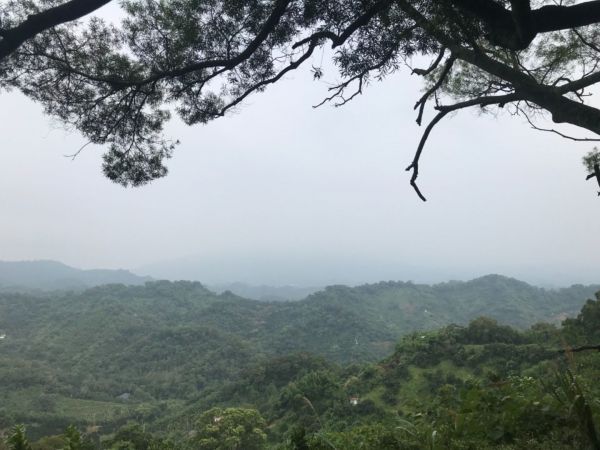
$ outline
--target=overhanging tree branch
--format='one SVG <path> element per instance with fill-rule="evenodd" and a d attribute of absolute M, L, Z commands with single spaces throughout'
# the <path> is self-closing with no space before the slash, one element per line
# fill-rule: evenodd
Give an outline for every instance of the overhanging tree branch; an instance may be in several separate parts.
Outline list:
<path fill-rule="evenodd" d="M 537 126 L 533 121 L 527 112 L 521 108 L 517 106 L 517 111 L 523 115 L 533 130 L 534 129 L 540 131 L 552 133 L 557 135 L 565 139 L 566 139 L 578 142 L 596 142 L 600 141 L 600 138 L 580 138 L 573 136 L 571 136 L 554 129 L 544 128 Z"/>
<path fill-rule="evenodd" d="M 332 48 L 335 48 L 345 43 L 349 37 L 361 27 L 366 25 L 376 14 L 390 6 L 394 2 L 391 0 L 380 0 L 373 5 L 348 25 L 339 35 L 332 31 L 328 30 L 323 30 L 316 32 L 310 36 L 295 43 L 292 47 L 294 49 L 316 39 L 329 39 L 332 43 Z"/>
<path fill-rule="evenodd" d="M 15 27 L 1 30 L 0 33 L 0 60 L 4 59 L 20 47 L 26 41 L 34 37 L 40 33 L 62 24 L 76 20 L 85 16 L 105 5 L 112 0 L 71 0 L 61 5 L 47 9 L 36 14 L 29 15 L 25 21 Z"/>
<path fill-rule="evenodd" d="M 432 24 L 406 0 L 397 0 L 398 3 L 407 14 L 411 16 L 416 23 L 449 49 L 455 57 L 475 66 L 492 75 L 511 83 L 516 93 L 522 98 L 537 104 L 550 112 L 554 121 L 558 123 L 567 122 L 587 129 L 600 135 L 600 110 L 572 100 L 561 94 L 578 90 L 590 83 L 600 79 L 600 72 L 594 74 L 569 84 L 561 87 L 547 86 L 539 83 L 530 76 L 481 52 L 465 48 Z M 600 0 L 597 5 L 600 7 Z"/>
<path fill-rule="evenodd" d="M 474 106 L 478 106 L 483 107 L 494 104 L 503 106 L 507 103 L 521 100 L 517 93 L 497 96 L 483 97 L 450 105 L 438 105 L 435 109 L 439 111 L 432 121 L 428 125 L 425 130 L 419 143 L 412 162 L 405 170 L 412 171 L 410 183 L 421 200 L 426 201 L 425 197 L 421 192 L 416 182 L 419 174 L 419 163 L 425 145 L 433 128 L 448 114 L 454 111 L 467 108 Z"/>
<path fill-rule="evenodd" d="M 495 44 L 511 50 L 523 50 L 527 48 L 538 34 L 580 27 L 597 23 L 600 19 L 600 1 L 596 0 L 570 5 L 546 5 L 532 11 L 529 0 L 510 0 L 512 10 L 508 10 L 493 0 L 450 0 L 452 4 L 485 24 L 488 31 L 488 39 Z"/>
<path fill-rule="evenodd" d="M 451 70 L 454 63 L 456 59 L 452 54 L 447 60 L 441 73 L 438 79 L 434 85 L 428 90 L 425 93 L 415 104 L 414 109 L 419 108 L 419 112 L 416 121 L 418 125 L 421 125 L 424 109 L 426 103 L 429 97 L 439 89 L 442 85 L 446 79 Z"/>
<path fill-rule="evenodd" d="M 330 88 L 326 100 L 340 106 L 361 93 L 372 77 L 383 78 L 415 56 L 432 57 L 430 67 L 412 70 L 414 74 L 436 76 L 416 103 L 417 123 L 422 124 L 426 104 L 434 97 L 437 114 L 425 129 L 409 169 L 413 171 L 411 184 L 421 199 L 425 200 L 416 183 L 421 155 L 433 128 L 449 113 L 472 106 L 502 105 L 516 100 L 525 111 L 549 111 L 554 122 L 574 124 L 600 135 L 600 111 L 586 103 L 589 87 L 600 82 L 600 41 L 592 28 L 573 28 L 600 22 L 600 0 L 557 5 L 527 0 L 374 0 L 370 2 L 296 2 L 292 0 L 270 0 L 251 5 L 241 1 L 233 10 L 229 1 L 184 2 L 191 11 L 180 11 L 169 2 L 141 1 L 128 10 L 127 25 L 118 30 L 99 21 L 57 28 L 51 33 L 41 33 L 110 1 L 106 0 L 63 0 L 63 4 L 18 21 L 23 9 L 36 10 L 33 2 L 7 16 L 17 25 L 0 31 L 0 52 L 12 57 L 0 69 L 1 86 L 18 88 L 44 105 L 47 112 L 81 130 L 89 141 L 116 145 L 111 157 L 116 168 L 121 162 L 134 168 L 137 162 L 128 158 L 139 150 L 139 161 L 147 165 L 171 153 L 161 141 L 162 126 L 174 110 L 187 124 L 202 123 L 224 115 L 254 93 L 260 91 L 310 59 L 316 49 L 331 42 L 334 63 L 343 79 Z M 537 34 L 568 29 L 545 40 L 532 41 Z M 543 130 L 577 140 L 551 128 Z"/>
<path fill-rule="evenodd" d="M 416 182 L 419 174 L 419 162 L 426 142 L 431 132 L 438 122 L 446 116 L 450 111 L 440 111 L 427 126 L 418 145 L 413 161 L 405 170 L 408 171 L 412 171 L 412 175 L 410 181 L 410 183 L 420 199 L 425 202 L 426 198 L 421 192 Z"/>

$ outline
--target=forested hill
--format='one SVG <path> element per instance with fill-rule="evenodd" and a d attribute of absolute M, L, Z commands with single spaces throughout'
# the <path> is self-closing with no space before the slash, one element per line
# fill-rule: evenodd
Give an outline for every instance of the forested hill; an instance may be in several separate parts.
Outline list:
<path fill-rule="evenodd" d="M 256 352 L 268 354 L 284 354 L 296 351 L 307 351 L 339 362 L 377 360 L 389 352 L 398 338 L 412 331 L 434 329 L 451 323 L 464 324 L 474 318 L 485 315 L 502 323 L 522 328 L 540 321 L 559 323 L 564 317 L 576 315 L 586 298 L 591 298 L 600 286 L 575 286 L 558 290 L 544 290 L 510 278 L 490 275 L 467 282 L 453 282 L 430 286 L 399 282 L 385 282 L 357 287 L 331 286 L 298 302 L 262 302 L 245 299 L 228 292 L 217 295 L 196 282 L 149 282 L 142 286 L 105 285 L 82 292 L 38 294 L 4 294 L 0 296 L 0 333 L 5 333 L 13 339 L 24 339 L 29 344 L 37 342 L 50 347 L 57 346 L 74 351 L 97 351 L 101 358 L 113 344 L 124 351 L 137 351 L 144 345 L 152 347 L 154 339 L 164 342 L 160 350 L 168 352 L 169 341 L 165 336 L 186 335 L 182 346 L 196 344 L 193 336 L 207 332 L 223 337 L 222 342 L 239 341 Z M 96 344 L 90 350 L 89 343 Z"/>
<path fill-rule="evenodd" d="M 77 269 L 56 261 L 0 261 L 0 291 L 64 290 L 80 290 L 104 284 L 119 283 L 130 285 L 140 285 L 152 279 L 148 277 L 141 277 L 126 270 L 104 270 L 100 269 L 88 270 Z"/>
<path fill-rule="evenodd" d="M 250 299 L 265 301 L 295 301 L 300 300 L 322 289 L 322 287 L 311 287 L 287 285 L 280 286 L 260 285 L 252 285 L 239 282 L 234 283 L 229 283 L 209 285 L 207 287 L 214 292 L 221 293 L 228 290 L 242 297 Z"/>
<path fill-rule="evenodd" d="M 196 282 L 149 282 L 142 286 L 104 285 L 81 292 L 21 293 L 0 293 L 0 427 L 10 423 L 35 423 L 34 435 L 43 435 L 65 427 L 70 423 L 89 423 L 101 418 L 104 423 L 116 425 L 132 417 L 149 418 L 166 414 L 165 408 L 178 408 L 190 399 L 209 396 L 255 372 L 266 361 L 304 352 L 318 355 L 330 364 L 374 362 L 392 353 L 399 339 L 413 331 L 438 329 L 449 323 L 466 324 L 470 319 L 486 314 L 502 323 L 523 326 L 544 320 L 556 322 L 566 315 L 577 315 L 583 304 L 600 286 L 575 286 L 550 292 L 506 277 L 487 276 L 472 281 L 448 283 L 431 286 L 397 282 L 389 282 L 357 287 L 333 286 L 297 302 L 261 302 L 242 298 L 227 292 L 218 295 Z"/>

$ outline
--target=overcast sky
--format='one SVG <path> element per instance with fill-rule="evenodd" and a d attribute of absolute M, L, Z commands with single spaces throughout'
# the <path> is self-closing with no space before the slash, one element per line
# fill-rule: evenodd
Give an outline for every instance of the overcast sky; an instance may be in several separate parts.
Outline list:
<path fill-rule="evenodd" d="M 243 281 L 252 283 L 291 284 L 355 283 L 385 279 L 428 281 L 472 277 L 494 271 L 539 283 L 563 285 L 574 282 L 599 282 L 600 202 L 593 182 L 586 182 L 581 156 L 593 147 L 531 130 L 521 118 L 480 116 L 475 112 L 463 112 L 446 120 L 434 130 L 422 160 L 420 184 L 429 201 L 423 204 L 410 188 L 406 171 L 422 130 L 415 124 L 412 106 L 419 94 L 420 81 L 405 71 L 367 89 L 365 94 L 343 108 L 312 108 L 326 93 L 327 83 L 337 79 L 329 70 L 321 82 L 312 82 L 309 65 L 264 93 L 251 97 L 237 113 L 204 126 L 187 127 L 175 119 L 165 134 L 182 142 L 169 164 L 170 176 L 138 189 L 123 189 L 101 176 L 101 147 L 88 146 L 74 161 L 62 155 L 74 153 L 85 141 L 77 132 L 68 132 L 43 114 L 42 109 L 17 93 L 2 93 L 0 116 L 2 131 L 0 193 L 0 260 L 54 259 L 82 268 L 127 268 L 160 277 L 193 278 L 206 282 Z"/>

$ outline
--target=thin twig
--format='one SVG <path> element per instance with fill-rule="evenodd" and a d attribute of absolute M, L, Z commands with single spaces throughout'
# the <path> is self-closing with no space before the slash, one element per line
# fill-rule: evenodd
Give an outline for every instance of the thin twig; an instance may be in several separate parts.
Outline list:
<path fill-rule="evenodd" d="M 596 142 L 600 141 L 600 138 L 579 138 L 562 133 L 557 130 L 553 129 L 542 128 L 535 125 L 527 113 L 521 108 L 517 107 L 518 111 L 524 116 L 532 128 L 538 131 L 548 132 L 556 134 L 563 138 L 579 142 Z"/>
<path fill-rule="evenodd" d="M 88 145 L 92 144 L 92 141 L 88 141 L 88 142 L 81 146 L 74 154 L 68 155 L 63 155 L 64 157 L 71 158 L 72 160 L 76 160 L 75 159 Z"/>

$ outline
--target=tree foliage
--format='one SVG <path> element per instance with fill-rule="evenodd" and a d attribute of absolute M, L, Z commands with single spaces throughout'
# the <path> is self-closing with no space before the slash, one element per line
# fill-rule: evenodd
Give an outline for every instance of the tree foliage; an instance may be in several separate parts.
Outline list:
<path fill-rule="evenodd" d="M 26 436 L 25 429 L 24 425 L 15 425 L 11 430 L 7 442 L 10 450 L 33 450 Z"/>
<path fill-rule="evenodd" d="M 204 450 L 259 450 L 265 447 L 266 439 L 266 423 L 257 410 L 238 408 L 212 408 L 201 415 L 196 421 L 197 433 L 194 440 L 198 448 Z"/>
<path fill-rule="evenodd" d="M 173 112 L 189 124 L 205 123 L 226 114 L 246 99 L 309 61 L 314 52 L 327 45 L 333 48 L 332 61 L 339 71 L 340 83 L 330 88 L 323 103 L 345 104 L 361 92 L 368 83 L 395 72 L 415 58 L 432 60 L 427 68 L 413 68 L 411 72 L 425 77 L 426 91 L 416 103 L 417 121 L 421 125 L 428 101 L 433 101 L 436 114 L 425 130 L 413 160 L 407 169 L 412 171 L 411 183 L 421 198 L 425 199 L 416 185 L 421 153 L 432 128 L 447 114 L 468 107 L 490 108 L 505 107 L 513 114 L 524 115 L 535 129 L 538 116 L 548 114 L 555 123 L 570 123 L 596 134 L 600 133 L 600 111 L 587 103 L 589 91 L 600 79 L 600 37 L 596 28 L 600 18 L 600 1 L 555 2 L 548 0 L 384 0 L 319 2 L 314 0 L 181 0 L 166 2 L 155 0 L 128 0 L 123 3 L 124 20 L 117 27 L 98 19 L 75 21 L 109 1 L 34 1 L 12 0 L 4 2 L 0 11 L 0 86 L 17 88 L 43 105 L 48 113 L 81 131 L 93 143 L 109 146 L 104 158 L 104 174 L 122 185 L 141 185 L 168 173 L 163 162 L 172 155 L 175 143 L 162 136 L 163 127 Z M 316 79 L 323 77 L 324 67 L 312 68 Z M 561 130 L 545 129 L 563 135 Z"/>

